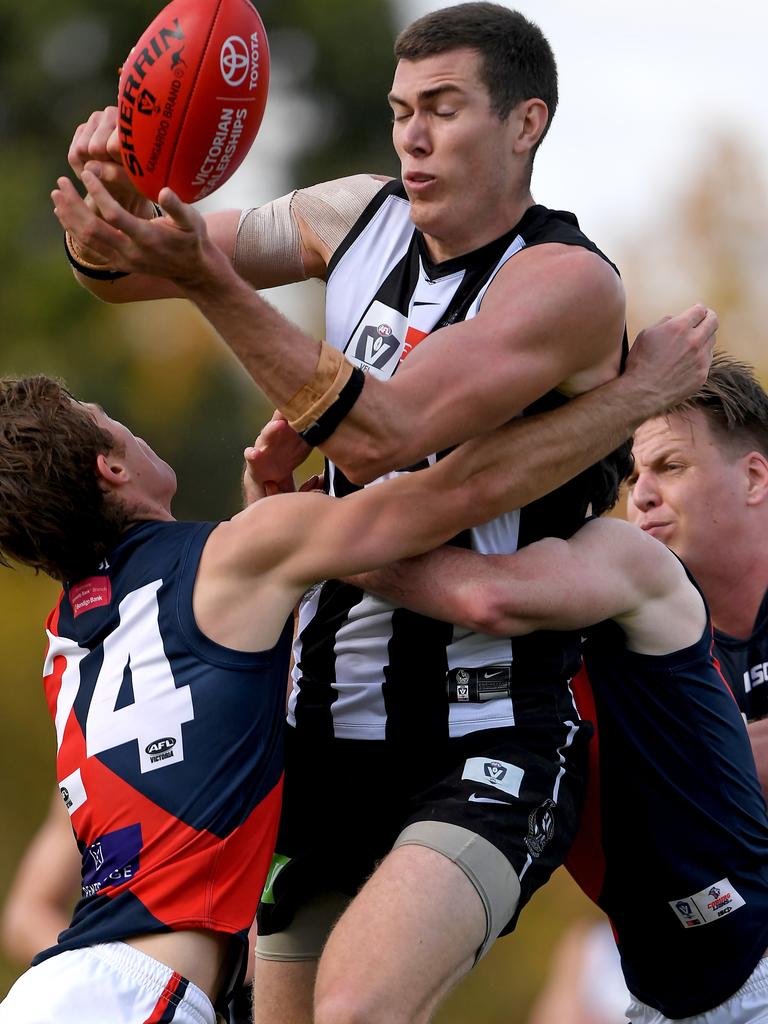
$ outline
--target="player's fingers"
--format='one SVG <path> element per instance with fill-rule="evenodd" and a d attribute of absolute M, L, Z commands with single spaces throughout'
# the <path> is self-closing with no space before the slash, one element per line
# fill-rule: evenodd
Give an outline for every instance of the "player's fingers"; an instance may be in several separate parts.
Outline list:
<path fill-rule="evenodd" d="M 122 155 L 117 127 L 115 127 L 108 138 L 106 145 L 106 151 L 116 163 L 122 164 Z"/>
<path fill-rule="evenodd" d="M 301 486 L 299 490 L 303 493 L 322 489 L 323 483 L 322 475 L 314 474 L 305 481 Z"/>
<path fill-rule="evenodd" d="M 117 125 L 117 108 L 113 106 L 103 109 L 97 118 L 89 140 L 88 147 L 89 154 L 96 159 L 102 159 L 109 155 L 107 147 L 108 142 Z"/>
<path fill-rule="evenodd" d="M 685 310 L 681 315 L 685 322 L 691 327 L 696 327 L 703 322 L 707 314 L 707 307 L 701 303 L 697 303 Z"/>
<path fill-rule="evenodd" d="M 74 234 L 84 244 L 89 245 L 100 225 L 100 221 L 86 205 L 78 190 L 70 179 L 65 177 L 59 177 L 56 182 L 57 187 L 51 191 L 51 199 L 53 203 L 54 211 L 62 227 Z"/>
<path fill-rule="evenodd" d="M 67 158 L 69 164 L 73 171 L 79 176 L 87 155 L 87 140 L 83 146 L 82 141 L 88 132 L 88 128 L 87 124 L 83 123 L 76 128 L 68 151 Z"/>
<path fill-rule="evenodd" d="M 89 169 L 83 169 L 82 180 L 102 219 L 114 228 L 140 243 L 149 222 L 141 218 L 137 218 L 127 211 L 117 202 L 99 179 Z"/>
<path fill-rule="evenodd" d="M 176 225 L 184 230 L 195 230 L 197 214 L 191 206 L 182 202 L 173 190 L 166 186 L 159 191 L 158 202 L 164 213 L 170 216 Z"/>

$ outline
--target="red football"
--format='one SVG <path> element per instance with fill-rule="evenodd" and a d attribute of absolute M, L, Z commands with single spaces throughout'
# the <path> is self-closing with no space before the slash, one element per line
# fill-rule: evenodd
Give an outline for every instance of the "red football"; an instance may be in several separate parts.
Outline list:
<path fill-rule="evenodd" d="M 118 129 L 123 163 L 138 190 L 154 201 L 162 187 L 170 186 L 184 202 L 194 202 L 212 193 L 233 174 L 251 147 L 263 117 L 269 83 L 269 53 L 266 35 L 260 16 L 249 0 L 174 0 L 157 15 L 131 51 L 121 71 L 118 98 Z"/>

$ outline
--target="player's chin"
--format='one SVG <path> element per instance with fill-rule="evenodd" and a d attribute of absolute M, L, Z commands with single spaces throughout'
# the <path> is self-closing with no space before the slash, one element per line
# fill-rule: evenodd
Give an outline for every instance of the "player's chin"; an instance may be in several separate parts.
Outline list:
<path fill-rule="evenodd" d="M 425 197 L 416 196 L 410 199 L 410 213 L 411 219 L 415 226 L 423 233 L 429 234 L 433 228 L 440 223 L 440 205 L 436 200 Z"/>

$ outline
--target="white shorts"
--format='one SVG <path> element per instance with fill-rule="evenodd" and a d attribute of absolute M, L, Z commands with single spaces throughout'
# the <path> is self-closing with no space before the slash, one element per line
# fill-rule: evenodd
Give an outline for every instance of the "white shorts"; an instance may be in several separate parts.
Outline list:
<path fill-rule="evenodd" d="M 157 1024 L 215 1024 L 216 1016 L 210 1000 L 202 990 L 165 965 L 122 942 L 113 942 L 60 953 L 31 968 L 18 979 L 0 1006 L 0 1024 Z"/>
<path fill-rule="evenodd" d="M 631 1024 L 766 1024 L 768 1020 L 768 958 L 764 957 L 760 961 L 750 977 L 729 999 L 704 1013 L 682 1019 L 669 1019 L 658 1011 L 638 1001 L 633 1000 L 626 1012 Z"/>

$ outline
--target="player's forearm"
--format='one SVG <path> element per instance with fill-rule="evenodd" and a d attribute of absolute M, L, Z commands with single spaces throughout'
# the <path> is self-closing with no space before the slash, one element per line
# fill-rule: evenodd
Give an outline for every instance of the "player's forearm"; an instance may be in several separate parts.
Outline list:
<path fill-rule="evenodd" d="M 318 362 L 319 344 L 286 319 L 237 274 L 226 255 L 209 241 L 206 246 L 206 260 L 199 275 L 181 285 L 183 292 L 200 310 L 222 337 L 269 400 L 279 408 L 285 405 L 313 375 Z"/>
<path fill-rule="evenodd" d="M 474 483 L 479 516 L 489 519 L 506 511 L 524 506 L 559 487 L 607 455 L 628 438 L 645 419 L 660 412 L 659 397 L 639 375 L 625 375 L 573 399 L 558 410 L 517 420 L 485 436 L 464 444 L 444 461 L 446 473 L 458 473 Z"/>
<path fill-rule="evenodd" d="M 346 581 L 395 605 L 432 618 L 453 623 L 476 632 L 495 635 L 509 635 L 512 624 L 507 611 L 508 601 L 504 586 L 505 567 L 492 557 L 447 545 L 424 555 L 398 561 L 380 569 L 350 577 Z"/>
<path fill-rule="evenodd" d="M 206 274 L 182 285 L 186 297 L 194 302 L 222 337 L 266 396 L 278 409 L 283 408 L 313 376 L 317 367 L 320 348 L 319 343 L 287 320 L 238 276 L 225 256 L 209 243 L 206 261 Z M 399 440 L 392 437 L 394 423 L 399 422 L 403 430 L 404 411 L 399 417 L 386 400 L 386 385 L 376 380 L 367 380 L 362 392 L 349 414 L 330 440 L 322 449 L 344 469 L 349 465 L 380 466 L 381 451 L 394 452 Z M 393 457 L 391 469 L 401 464 Z M 370 477 L 378 475 L 372 470 Z"/>
<path fill-rule="evenodd" d="M 25 965 L 39 952 L 55 943 L 58 935 L 69 925 L 69 919 L 64 910 L 42 904 L 34 905 L 28 903 L 23 906 L 14 905 L 4 916 L 0 928 L 3 950 L 13 959 Z"/>

